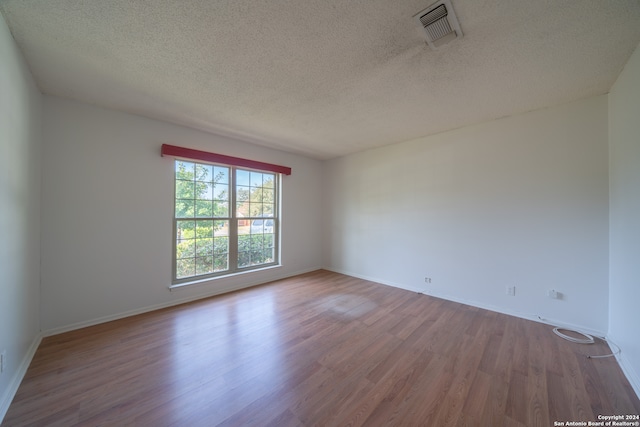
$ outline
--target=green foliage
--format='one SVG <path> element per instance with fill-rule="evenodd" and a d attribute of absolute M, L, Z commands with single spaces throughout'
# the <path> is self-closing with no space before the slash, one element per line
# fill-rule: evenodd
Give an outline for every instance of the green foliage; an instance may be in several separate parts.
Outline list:
<path fill-rule="evenodd" d="M 229 270 L 229 220 L 229 180 L 230 168 L 183 161 L 176 161 L 175 180 L 176 252 L 176 278 L 183 278 Z M 243 170 L 237 170 L 236 202 L 239 216 L 249 217 L 274 216 L 275 210 L 275 175 Z M 250 234 L 238 236 L 238 268 L 274 262 L 274 234 Z"/>
<path fill-rule="evenodd" d="M 268 216 L 273 216 L 274 212 L 275 204 L 274 175 L 269 175 L 269 179 L 265 177 L 262 187 L 258 187 L 252 188 L 249 199 L 250 203 L 250 211 L 249 213 L 251 217 Z"/>
<path fill-rule="evenodd" d="M 175 186 L 176 190 L 176 200 L 175 212 L 176 218 L 213 217 L 227 217 L 229 211 L 228 207 L 229 185 L 228 177 L 230 168 L 179 161 L 176 164 Z"/>
<path fill-rule="evenodd" d="M 238 267 L 246 267 L 254 265 L 266 264 L 274 261 L 274 234 L 252 234 L 250 235 L 242 235 L 238 237 Z"/>
<path fill-rule="evenodd" d="M 274 216 L 275 208 L 275 174 L 239 170 L 236 174 L 237 178 L 236 201 L 236 208 L 237 212 L 245 217 L 253 217 Z"/>

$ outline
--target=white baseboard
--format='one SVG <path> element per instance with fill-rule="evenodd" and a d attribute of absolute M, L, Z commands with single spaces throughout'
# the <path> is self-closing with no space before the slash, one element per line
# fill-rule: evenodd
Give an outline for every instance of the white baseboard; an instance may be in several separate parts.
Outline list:
<path fill-rule="evenodd" d="M 35 337 L 10 382 L 8 387 L 0 398 L 0 424 L 1 424 L 18 389 L 36 352 L 43 337 L 39 332 Z"/>
<path fill-rule="evenodd" d="M 444 293 L 440 293 L 426 290 L 422 288 L 413 287 L 398 283 L 382 280 L 378 278 L 360 275 L 345 271 L 324 267 L 326 270 L 355 277 L 374 282 L 415 292 L 451 301 L 470 306 L 484 309 L 495 312 L 551 325 L 576 330 L 600 337 L 604 337 L 606 333 L 600 330 L 595 330 L 581 325 L 577 325 L 564 322 L 541 318 L 536 313 L 526 313 L 514 310 L 510 310 L 472 300 L 461 298 Z"/>
<path fill-rule="evenodd" d="M 504 309 L 470 300 L 463 299 L 444 294 L 427 293 L 422 289 L 414 288 L 397 283 L 381 280 L 377 278 L 360 275 L 345 271 L 324 267 L 325 270 L 347 275 L 378 283 L 411 291 L 421 293 L 459 303 L 521 318 L 560 327 L 587 333 L 594 336 L 610 339 L 615 345 L 615 337 L 607 337 L 605 332 L 578 325 L 547 319 L 540 318 L 538 315 L 518 312 Z M 623 350 L 615 356 L 625 376 L 628 380 L 640 400 L 640 377 L 626 357 Z M 612 348 L 612 352 L 617 351 Z M 609 343 L 610 348 L 612 343 Z"/>
<path fill-rule="evenodd" d="M 181 304 L 225 293 L 247 288 L 298 275 L 307 273 L 321 269 L 321 267 L 317 267 L 291 273 L 279 275 L 266 279 L 257 280 L 243 283 L 242 285 L 231 288 L 219 289 L 211 292 L 172 301 L 165 303 L 141 308 L 98 318 L 48 330 L 40 333 L 36 336 L 23 359 L 18 369 L 10 381 L 9 386 L 0 397 L 0 424 L 1 424 L 16 393 L 39 346 L 43 338 L 54 335 L 127 317 Z"/>
<path fill-rule="evenodd" d="M 638 372 L 634 368 L 632 364 L 627 357 L 621 347 L 620 349 L 620 353 L 615 356 L 623 372 L 637 396 L 640 400 L 640 376 Z M 609 345 L 614 353 L 618 350 L 618 345 L 616 340 L 614 336 L 609 336 Z M 610 346 L 612 342 L 615 347 Z"/>
<path fill-rule="evenodd" d="M 1 424 L 36 352 L 41 342 L 43 337 L 78 329 L 147 312 L 217 295 L 223 293 L 246 288 L 264 283 L 314 271 L 322 267 L 318 267 L 285 275 L 265 281 L 257 281 L 253 283 L 246 283 L 235 289 L 228 289 L 191 297 L 108 316 L 49 330 L 36 336 L 11 380 L 7 389 L 0 398 L 0 424 Z M 464 300 L 446 295 L 429 294 L 433 296 L 464 304 L 538 322 L 542 321 L 537 316 L 520 313 L 512 312 L 472 301 Z M 640 399 L 640 377 L 626 357 L 623 351 L 616 358 L 624 374 L 627 378 L 636 394 Z M 415 289 L 398 283 L 383 281 L 377 278 L 360 275 L 326 267 L 322 268 L 326 270 L 355 277 L 385 285 L 420 293 L 424 293 L 424 289 Z M 605 335 L 598 331 L 590 330 L 576 325 L 563 324 L 562 326 L 600 336 Z M 554 324 L 547 320 L 542 323 Z"/>
<path fill-rule="evenodd" d="M 630 362 L 622 352 L 616 357 L 623 372 L 629 381 L 638 398 L 640 399 L 640 377 L 634 370 Z"/>
<path fill-rule="evenodd" d="M 276 275 L 272 277 L 259 279 L 242 283 L 242 284 L 230 287 L 221 288 L 193 296 L 169 301 L 165 303 L 153 305 L 97 318 L 47 330 L 42 333 L 43 337 L 51 336 L 91 326 L 157 310 L 182 304 L 206 298 L 243 289 L 302 274 L 321 269 L 321 267 L 317 267 L 291 273 Z M 170 292 L 179 292 L 179 290 L 174 289 Z M 193 286 L 200 286 L 196 284 Z"/>

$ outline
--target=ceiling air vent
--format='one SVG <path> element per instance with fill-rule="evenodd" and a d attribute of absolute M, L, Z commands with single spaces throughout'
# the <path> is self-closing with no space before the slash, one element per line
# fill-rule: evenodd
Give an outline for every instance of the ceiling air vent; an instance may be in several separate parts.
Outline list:
<path fill-rule="evenodd" d="M 450 0 L 442 0 L 433 4 L 426 9 L 414 16 L 425 31 L 427 42 L 432 49 L 436 49 L 441 46 L 463 35 L 458 22 L 451 5 Z"/>

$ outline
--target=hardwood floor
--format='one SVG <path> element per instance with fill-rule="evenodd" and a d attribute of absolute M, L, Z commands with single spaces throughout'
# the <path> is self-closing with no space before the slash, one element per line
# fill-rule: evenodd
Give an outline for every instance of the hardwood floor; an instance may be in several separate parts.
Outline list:
<path fill-rule="evenodd" d="M 579 345 L 556 337 L 549 326 L 325 271 L 318 271 L 266 285 L 45 338 L 37 352 L 1 426 L 280 426 L 551 426 L 556 421 L 597 421 L 598 415 L 640 414 L 640 403 L 614 359 L 587 359 L 585 355 L 609 354 L 607 344 Z"/>

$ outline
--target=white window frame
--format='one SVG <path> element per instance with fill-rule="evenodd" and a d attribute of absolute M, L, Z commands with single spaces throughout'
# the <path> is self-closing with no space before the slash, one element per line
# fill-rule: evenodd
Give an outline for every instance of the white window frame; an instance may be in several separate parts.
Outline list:
<path fill-rule="evenodd" d="M 280 265 L 280 196 L 282 181 L 282 174 L 277 172 L 263 170 L 221 163 L 216 163 L 197 160 L 175 158 L 173 165 L 173 179 L 174 187 L 173 191 L 172 264 L 172 286 L 181 286 L 245 272 L 272 268 Z M 229 186 L 228 217 L 199 217 L 194 213 L 194 217 L 176 217 L 177 185 L 176 172 L 178 162 L 192 163 L 207 166 L 228 168 Z M 209 221 L 228 221 L 229 226 L 228 241 L 228 269 L 216 272 L 182 277 L 177 277 L 178 264 L 177 251 L 178 241 L 177 237 L 178 221 L 192 221 L 204 220 Z M 274 176 L 274 203 L 272 216 L 239 216 L 236 200 L 238 187 L 237 176 L 237 171 L 255 172 Z M 238 266 L 239 243 L 238 221 L 248 221 L 250 228 L 253 220 L 273 220 L 273 261 L 254 265 Z"/>

